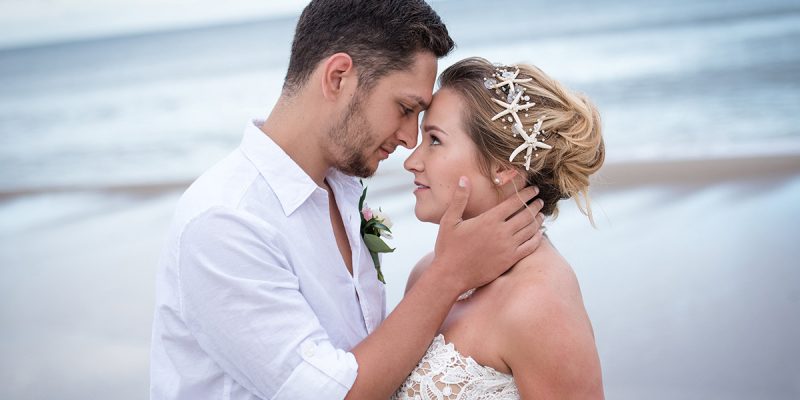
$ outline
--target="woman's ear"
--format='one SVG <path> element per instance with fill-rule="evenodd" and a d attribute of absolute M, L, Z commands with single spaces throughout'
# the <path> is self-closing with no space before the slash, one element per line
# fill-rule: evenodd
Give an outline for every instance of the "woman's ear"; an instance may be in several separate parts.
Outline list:
<path fill-rule="evenodd" d="M 356 87 L 357 83 L 355 71 L 352 59 L 347 53 L 336 53 L 324 60 L 321 65 L 322 73 L 321 83 L 322 95 L 326 100 L 334 101 L 344 93 L 348 92 L 348 86 Z"/>
<path fill-rule="evenodd" d="M 521 175 L 518 170 L 507 166 L 498 166 L 493 167 L 494 172 L 492 178 L 494 184 L 498 186 L 502 186 L 512 182 L 513 178 L 514 179 Z"/>

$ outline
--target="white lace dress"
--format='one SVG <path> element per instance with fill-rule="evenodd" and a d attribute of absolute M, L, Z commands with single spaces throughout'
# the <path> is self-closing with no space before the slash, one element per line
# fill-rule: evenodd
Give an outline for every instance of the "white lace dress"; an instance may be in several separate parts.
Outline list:
<path fill-rule="evenodd" d="M 453 344 L 445 342 L 443 335 L 439 334 L 434 339 L 426 353 L 404 383 L 392 397 L 392 400 L 401 400 L 405 399 L 424 400 L 516 400 L 520 398 L 512 376 L 498 371 L 490 367 L 482 366 L 470 357 L 464 357 L 454 349 Z"/>

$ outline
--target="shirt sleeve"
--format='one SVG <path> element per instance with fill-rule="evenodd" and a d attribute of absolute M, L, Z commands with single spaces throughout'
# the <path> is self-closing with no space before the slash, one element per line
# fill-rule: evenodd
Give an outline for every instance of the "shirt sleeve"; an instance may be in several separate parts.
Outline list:
<path fill-rule="evenodd" d="M 262 399 L 340 399 L 345 397 L 356 378 L 358 366 L 353 354 L 334 347 L 315 314 L 300 291 L 298 281 L 279 246 L 282 241 L 277 231 L 262 220 L 241 211 L 222 208 L 213 208 L 195 218 L 185 228 L 180 238 L 179 265 L 181 312 L 188 327 L 200 345 L 217 364 L 239 384 Z"/>

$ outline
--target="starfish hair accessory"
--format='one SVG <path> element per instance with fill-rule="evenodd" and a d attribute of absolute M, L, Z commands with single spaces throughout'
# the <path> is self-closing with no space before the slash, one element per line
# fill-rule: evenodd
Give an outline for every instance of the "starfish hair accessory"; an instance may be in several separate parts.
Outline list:
<path fill-rule="evenodd" d="M 484 87 L 496 93 L 501 99 L 492 97 L 492 102 L 504 108 L 492 117 L 492 121 L 501 120 L 504 124 L 504 129 L 508 129 L 507 123 L 511 124 L 511 132 L 514 137 L 520 136 L 523 141 L 512 153 L 509 158 L 510 163 L 521 153 L 525 152 L 525 169 L 529 171 L 532 157 L 539 157 L 538 149 L 551 149 L 552 147 L 544 142 L 546 138 L 546 132 L 542 130 L 542 118 L 538 118 L 536 123 L 526 130 L 518 114 L 534 107 L 536 103 L 530 101 L 530 96 L 525 94 L 525 87 L 518 84 L 532 81 L 532 78 L 519 78 L 520 69 L 514 66 L 512 72 L 509 67 L 495 64 L 495 73 L 492 77 L 484 78 Z M 526 112 L 525 117 L 530 116 Z"/>

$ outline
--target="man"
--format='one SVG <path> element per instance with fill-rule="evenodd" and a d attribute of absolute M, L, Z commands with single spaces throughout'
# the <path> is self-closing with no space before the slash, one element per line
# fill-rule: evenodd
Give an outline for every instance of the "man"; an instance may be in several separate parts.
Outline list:
<path fill-rule="evenodd" d="M 312 0 L 299 18 L 282 95 L 266 121 L 253 121 L 247 125 L 241 146 L 191 185 L 180 201 L 158 273 L 151 361 L 151 397 L 155 399 L 376 399 L 389 397 L 421 358 L 451 306 L 462 292 L 491 281 L 539 245 L 541 218 L 517 212 L 520 203 L 507 202 L 479 217 L 462 222 L 461 216 L 468 197 L 469 183 L 463 179 L 442 222 L 433 263 L 387 319 L 385 315 L 385 296 L 368 251 L 360 236 L 357 203 L 361 190 L 356 177 L 367 177 L 399 146 L 416 147 L 418 117 L 431 100 L 438 60 L 454 46 L 437 14 L 421 0 L 361 1 Z M 532 188 L 521 192 L 524 201 L 535 196 Z"/>

